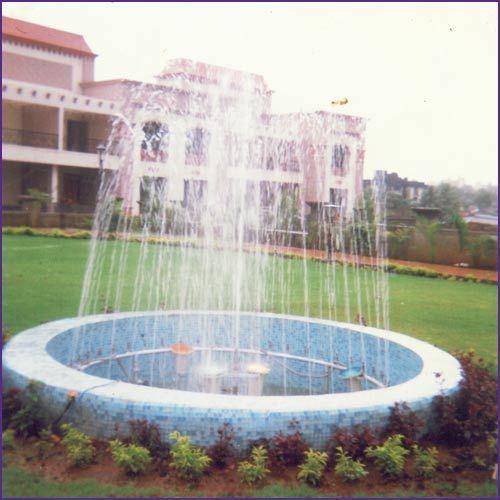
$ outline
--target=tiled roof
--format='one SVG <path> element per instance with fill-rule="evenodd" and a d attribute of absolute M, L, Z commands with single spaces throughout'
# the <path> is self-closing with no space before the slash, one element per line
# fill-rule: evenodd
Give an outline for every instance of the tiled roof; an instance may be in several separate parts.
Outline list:
<path fill-rule="evenodd" d="M 62 51 L 80 55 L 94 57 L 96 56 L 87 44 L 82 35 L 66 32 L 16 19 L 6 17 L 2 15 L 2 38 L 12 39 L 51 48 L 56 48 Z"/>

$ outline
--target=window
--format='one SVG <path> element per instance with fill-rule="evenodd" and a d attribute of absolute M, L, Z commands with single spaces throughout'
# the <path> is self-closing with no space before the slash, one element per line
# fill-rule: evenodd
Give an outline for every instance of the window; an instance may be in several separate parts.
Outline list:
<path fill-rule="evenodd" d="M 141 179 L 140 190 L 140 213 L 150 213 L 159 214 L 164 208 L 165 203 L 167 199 L 167 181 L 165 178 L 157 177 L 144 177 Z"/>
<path fill-rule="evenodd" d="M 280 148 L 281 170 L 288 171 L 297 172 L 300 170 L 300 166 L 298 158 L 296 152 L 296 146 L 295 142 L 291 141 L 280 141 Z"/>
<path fill-rule="evenodd" d="M 261 207 L 271 208 L 275 205 L 276 199 L 276 194 L 279 189 L 279 184 L 265 181 L 260 182 L 260 203 Z"/>
<path fill-rule="evenodd" d="M 87 122 L 72 120 L 68 120 L 67 124 L 67 128 L 66 147 L 68 151 L 87 152 L 96 152 L 94 151 L 88 151 L 88 124 Z"/>
<path fill-rule="evenodd" d="M 349 157 L 349 149 L 347 146 L 339 144 L 335 144 L 332 151 L 332 167 L 334 175 L 341 176 L 345 176 L 347 172 L 348 163 Z"/>
<path fill-rule="evenodd" d="M 64 173 L 63 176 L 62 199 L 60 200 L 67 204 L 77 204 L 81 202 L 81 177 L 77 174 L 72 174 Z"/>
<path fill-rule="evenodd" d="M 256 182 L 248 181 L 245 187 L 245 208 L 253 208 L 257 206 L 258 199 L 259 193 L 259 186 Z"/>
<path fill-rule="evenodd" d="M 248 164 L 249 168 L 254 168 L 261 169 L 263 166 L 265 150 L 265 145 L 264 138 L 258 135 L 255 140 L 249 143 L 249 150 L 248 152 L 249 156 L 249 160 Z"/>
<path fill-rule="evenodd" d="M 265 166 L 266 170 L 274 170 L 278 163 L 278 153 L 276 145 L 276 141 L 269 137 L 266 142 L 265 161 Z"/>
<path fill-rule="evenodd" d="M 347 189 L 330 188 L 330 204 L 340 207 L 341 207 L 344 211 L 347 205 Z"/>
<path fill-rule="evenodd" d="M 168 147 L 168 133 L 169 131 L 167 125 L 152 121 L 145 123 L 143 127 L 144 137 L 141 143 L 141 161 L 164 161 L 167 159 Z"/>
<path fill-rule="evenodd" d="M 184 180 L 184 195 L 183 206 L 191 210 L 198 211 L 202 209 L 206 206 L 207 185 L 207 181 L 193 180 Z"/>
<path fill-rule="evenodd" d="M 187 137 L 185 149 L 185 165 L 194 165 L 198 166 L 206 163 L 207 157 L 207 150 L 209 134 L 206 130 L 198 127 L 190 130 L 187 133 Z"/>
<path fill-rule="evenodd" d="M 244 165 L 244 151 L 243 149 L 244 145 L 241 138 L 239 136 L 232 134 L 227 134 L 225 138 L 225 149 L 226 159 L 228 166 L 233 167 L 240 167 Z"/>

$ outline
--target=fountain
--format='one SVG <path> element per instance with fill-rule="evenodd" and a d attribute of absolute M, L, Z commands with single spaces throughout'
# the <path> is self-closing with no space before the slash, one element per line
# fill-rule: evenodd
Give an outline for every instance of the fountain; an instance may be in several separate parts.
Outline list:
<path fill-rule="evenodd" d="M 456 359 L 426 343 L 389 331 L 387 274 L 385 270 L 385 221 L 383 184 L 376 183 L 370 200 L 358 195 L 356 176 L 362 166 L 364 125 L 361 119 L 321 112 L 275 116 L 269 113 L 270 93 L 261 77 L 175 60 L 160 76 L 158 84 L 131 86 L 107 145 L 121 155 L 118 171 L 108 170 L 101 183 L 78 317 L 45 324 L 17 335 L 3 350 L 4 385 L 24 387 L 31 378 L 42 383 L 42 400 L 49 415 L 58 418 L 67 406 L 69 394 L 77 395 L 63 417 L 94 437 L 114 436 L 116 423 L 145 418 L 158 424 L 165 439 L 173 429 L 191 436 L 195 444 L 210 445 L 217 437 L 217 431 L 226 421 L 234 425 L 237 444 L 243 448 L 252 440 L 285 432 L 291 420 L 299 420 L 304 437 L 315 447 L 323 446 L 335 426 L 383 425 L 394 402 L 407 401 L 422 416 L 428 416 L 433 396 L 457 390 L 461 370 Z M 305 259 L 310 248 L 328 249 L 325 261 Z"/>

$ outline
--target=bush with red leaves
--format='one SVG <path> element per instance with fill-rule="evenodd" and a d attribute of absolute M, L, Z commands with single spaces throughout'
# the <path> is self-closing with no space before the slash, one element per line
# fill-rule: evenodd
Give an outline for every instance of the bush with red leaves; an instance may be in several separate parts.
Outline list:
<path fill-rule="evenodd" d="M 335 463 L 337 450 L 335 449 L 340 446 L 353 460 L 363 459 L 365 456 L 364 452 L 367 447 L 381 445 L 379 437 L 380 431 L 369 427 L 358 424 L 351 428 L 337 428 L 327 443 L 326 448 L 329 458 L 329 464 Z"/>
<path fill-rule="evenodd" d="M 473 352 L 461 353 L 457 356 L 461 364 L 463 377 L 457 394 L 450 396 L 439 395 L 435 397 L 433 402 L 434 420 L 433 428 L 430 434 L 435 441 L 442 442 L 452 445 L 467 445 L 487 438 L 488 434 L 496 429 L 498 420 L 497 395 L 498 386 L 497 382 L 486 369 L 481 358 L 476 362 Z"/>
<path fill-rule="evenodd" d="M 291 430 L 296 432 L 286 435 L 279 433 L 271 438 L 270 447 L 270 458 L 274 465 L 297 465 L 302 463 L 305 458 L 305 453 L 309 448 L 308 444 L 304 439 L 300 430 L 300 425 L 298 421 L 294 420 L 290 423 Z"/>
<path fill-rule="evenodd" d="M 422 432 L 425 426 L 424 420 L 418 416 L 416 412 L 411 410 L 410 406 L 405 402 L 396 402 L 391 411 L 388 421 L 383 433 L 384 437 L 389 437 L 396 434 L 399 434 L 403 435 L 403 446 L 410 447 L 416 443 Z"/>
<path fill-rule="evenodd" d="M 223 468 L 227 467 L 235 456 L 235 448 L 233 443 L 235 434 L 232 425 L 229 423 L 225 423 L 222 427 L 217 430 L 218 435 L 218 439 L 212 446 L 207 449 L 207 454 L 212 460 L 213 465 L 218 468 Z"/>

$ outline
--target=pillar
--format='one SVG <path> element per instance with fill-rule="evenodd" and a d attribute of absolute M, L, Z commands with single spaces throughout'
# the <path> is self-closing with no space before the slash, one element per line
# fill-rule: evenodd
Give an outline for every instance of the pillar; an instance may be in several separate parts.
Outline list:
<path fill-rule="evenodd" d="M 50 208 L 53 212 L 59 201 L 59 167 L 56 165 L 52 165 L 51 169 L 50 178 L 50 200 L 51 204 Z"/>
<path fill-rule="evenodd" d="M 58 150 L 63 150 L 64 148 L 64 108 L 60 107 L 58 109 Z"/>

